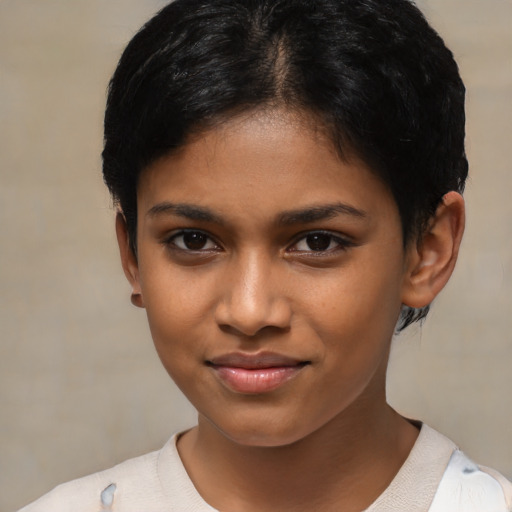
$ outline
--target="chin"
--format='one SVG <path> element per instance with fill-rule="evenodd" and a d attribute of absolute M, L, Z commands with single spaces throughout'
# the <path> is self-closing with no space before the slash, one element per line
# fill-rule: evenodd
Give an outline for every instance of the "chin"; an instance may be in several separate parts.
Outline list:
<path fill-rule="evenodd" d="M 280 435 L 271 433 L 267 433 L 259 431 L 261 432 L 241 433 L 237 433 L 234 435 L 224 432 L 222 433 L 231 441 L 239 445 L 249 447 L 272 448 L 282 447 L 292 445 L 303 438 L 299 435 Z"/>
<path fill-rule="evenodd" d="M 215 425 L 217 429 L 229 440 L 241 446 L 254 447 L 262 447 L 271 448 L 289 446 L 305 438 L 312 433 L 297 424 L 288 424 L 284 421 L 268 420 L 269 421 L 261 420 L 256 423 L 252 422 L 245 425 L 239 423 L 235 425 L 224 426 Z"/>

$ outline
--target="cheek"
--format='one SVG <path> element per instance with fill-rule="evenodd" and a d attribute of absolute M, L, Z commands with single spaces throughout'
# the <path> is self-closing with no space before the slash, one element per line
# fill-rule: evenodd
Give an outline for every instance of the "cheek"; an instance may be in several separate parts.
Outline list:
<path fill-rule="evenodd" d="M 144 303 L 151 321 L 173 324 L 175 328 L 179 323 L 185 329 L 196 324 L 210 307 L 215 298 L 213 294 L 215 287 L 214 274 L 198 267 L 179 267 L 167 262 L 164 257 L 145 258 L 145 265 L 140 267 L 141 290 Z"/>
<path fill-rule="evenodd" d="M 322 343 L 326 361 L 333 369 L 337 367 L 354 376 L 360 371 L 363 379 L 365 373 L 376 367 L 386 354 L 400 313 L 401 304 L 400 297 L 400 274 L 396 266 L 388 266 L 387 270 L 382 268 L 372 272 L 367 261 L 365 265 L 339 270 L 338 278 L 326 279 L 322 286 L 315 289 L 316 300 L 308 299 L 304 305 L 304 311 Z M 307 309 L 308 304 L 315 304 L 314 308 Z"/>
<path fill-rule="evenodd" d="M 155 266 L 148 272 L 141 268 L 141 289 L 150 329 L 157 350 L 165 366 L 169 370 L 167 361 L 181 356 L 198 352 L 206 345 L 206 336 L 208 330 L 204 327 L 211 315 L 215 299 L 213 292 L 215 288 L 214 284 L 207 274 L 189 270 L 177 271 L 168 265 Z"/>
<path fill-rule="evenodd" d="M 315 291 L 316 298 L 309 299 L 308 303 L 317 305 L 311 312 L 318 329 L 327 328 L 331 331 L 340 335 L 352 333 L 365 337 L 374 338 L 379 331 L 386 338 L 388 332 L 393 330 L 401 308 L 399 278 L 391 272 L 386 276 L 385 274 L 373 275 L 369 272 L 362 271 L 350 273 L 346 272 L 342 279 L 333 279 L 326 282 L 323 288 L 318 287 Z"/>
<path fill-rule="evenodd" d="M 389 288 L 385 294 L 380 294 L 381 288 L 380 283 L 377 287 L 370 287 L 364 292 L 351 290 L 351 294 L 344 285 L 341 290 L 346 293 L 338 299 L 326 304 L 326 308 L 319 308 L 313 320 L 317 337 L 320 341 L 323 357 L 321 364 L 325 371 L 324 376 L 318 383 L 319 394 L 332 399 L 319 407 L 325 408 L 325 414 L 330 414 L 330 407 L 334 402 L 341 410 L 352 403 L 368 389 L 380 390 L 378 383 L 382 382 L 387 366 L 390 342 L 400 310 L 400 301 L 389 295 Z M 376 386 L 369 385 L 372 381 Z M 381 290 L 386 291 L 385 285 Z"/>
<path fill-rule="evenodd" d="M 175 383 L 194 404 L 194 393 L 196 388 L 200 383 L 202 375 L 198 370 L 198 366 L 203 364 L 208 343 L 203 325 L 204 319 L 197 311 L 197 302 L 186 300 L 183 296 L 179 299 L 171 293 L 164 293 L 159 296 L 154 295 L 146 306 L 146 311 L 151 334 L 156 351 L 164 368 Z"/>

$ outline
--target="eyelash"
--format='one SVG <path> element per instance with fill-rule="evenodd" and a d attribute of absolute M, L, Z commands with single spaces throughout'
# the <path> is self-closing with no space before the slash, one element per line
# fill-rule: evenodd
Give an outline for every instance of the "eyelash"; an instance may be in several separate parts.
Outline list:
<path fill-rule="evenodd" d="M 174 233 L 170 236 L 163 240 L 163 244 L 168 247 L 174 250 L 180 251 L 184 253 L 200 254 L 201 253 L 210 253 L 217 250 L 221 248 L 220 244 L 217 243 L 212 236 L 205 232 L 200 230 L 192 229 L 185 229 Z M 180 247 L 175 241 L 181 237 L 185 237 L 187 234 L 192 235 L 199 235 L 205 237 L 207 243 L 213 243 L 215 247 L 206 249 L 202 248 L 196 250 L 185 247 Z"/>
<path fill-rule="evenodd" d="M 291 249 L 291 252 L 300 253 L 298 254 L 316 257 L 329 256 L 333 254 L 347 249 L 355 245 L 351 240 L 329 231 L 319 230 L 314 231 L 309 231 L 301 234 L 296 237 L 294 242 L 291 247 L 298 246 L 299 242 L 303 241 L 307 244 L 306 240 L 308 237 L 321 236 L 326 236 L 329 240 L 329 246 L 325 249 L 315 250 L 310 248 L 305 250 L 301 249 Z M 333 243 L 337 245 L 333 248 L 329 248 Z"/>
<path fill-rule="evenodd" d="M 317 230 L 305 232 L 297 236 L 292 244 L 287 248 L 287 252 L 296 253 L 302 256 L 309 256 L 316 257 L 329 256 L 340 251 L 344 251 L 349 248 L 355 245 L 352 241 L 346 238 L 328 231 Z M 190 229 L 186 229 L 174 233 L 165 239 L 162 243 L 173 250 L 193 255 L 204 254 L 210 254 L 213 252 L 220 252 L 222 249 L 221 245 L 210 235 L 206 232 L 200 230 Z M 185 241 L 181 244 L 185 247 L 181 247 L 175 241 L 184 236 L 188 235 L 198 235 L 205 238 L 205 244 L 213 244 L 213 247 L 193 249 L 187 248 Z M 327 237 L 329 243 L 327 248 L 318 250 L 310 249 L 299 249 L 294 247 L 298 246 L 301 241 L 306 242 L 307 237 L 314 237 L 323 236 Z M 330 247 L 333 243 L 337 245 L 334 248 Z"/>

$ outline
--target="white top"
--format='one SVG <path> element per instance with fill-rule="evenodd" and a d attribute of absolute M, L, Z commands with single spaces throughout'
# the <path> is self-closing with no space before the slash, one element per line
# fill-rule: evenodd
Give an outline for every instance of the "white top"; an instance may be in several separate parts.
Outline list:
<path fill-rule="evenodd" d="M 447 438 L 423 424 L 418 438 L 409 456 L 387 489 L 365 512 L 512 512 L 512 484 L 497 472 L 475 464 L 469 459 Z M 100 511 L 135 512 L 217 512 L 204 501 L 193 485 L 181 461 L 176 446 L 178 435 L 174 435 L 161 450 L 127 461 L 112 468 L 59 486 L 37 501 L 18 512 L 96 512 Z"/>

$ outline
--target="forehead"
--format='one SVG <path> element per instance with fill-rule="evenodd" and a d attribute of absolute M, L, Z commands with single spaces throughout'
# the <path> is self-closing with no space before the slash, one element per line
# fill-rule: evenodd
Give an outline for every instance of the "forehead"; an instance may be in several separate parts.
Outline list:
<path fill-rule="evenodd" d="M 275 110 L 254 113 L 234 118 L 193 138 L 178 151 L 155 162 L 142 174 L 138 191 L 138 207 L 142 215 L 157 204 L 167 201 L 175 203 L 193 202 L 228 214 L 238 209 L 272 215 L 284 210 L 292 210 L 310 205 L 343 203 L 374 215 L 382 215 L 384 211 L 396 210 L 393 198 L 385 185 L 360 159 L 351 154 L 342 161 L 321 124 L 311 117 L 300 116 L 286 111 Z"/>

